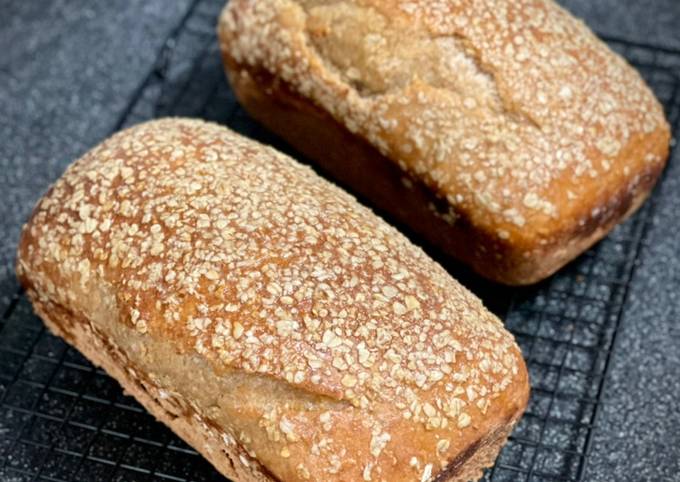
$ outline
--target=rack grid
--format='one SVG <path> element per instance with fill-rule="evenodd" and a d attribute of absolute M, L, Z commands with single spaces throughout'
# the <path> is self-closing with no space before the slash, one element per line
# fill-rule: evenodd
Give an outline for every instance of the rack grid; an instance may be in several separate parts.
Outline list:
<path fill-rule="evenodd" d="M 434 257 L 466 282 L 503 318 L 521 346 L 530 371 L 533 389 L 529 407 L 494 467 L 485 473 L 486 482 L 516 481 L 547 482 L 587 480 L 587 464 L 603 398 L 611 358 L 616 349 L 617 332 L 637 260 L 656 206 L 654 196 L 635 216 L 561 272 L 539 286 L 512 290 L 490 285 L 466 273 L 462 268 L 434 252 Z M 132 398 L 125 396 L 117 383 L 44 328 L 21 292 L 16 293 L 0 320 L 0 479 L 13 482 L 34 481 L 150 481 L 202 482 L 224 480 L 204 459 L 144 411 Z M 184 17 L 168 37 L 157 60 L 116 124 L 117 129 L 159 116 L 193 116 L 215 121 L 300 158 L 286 145 L 252 121 L 239 106 L 224 77 L 214 29 L 223 0 L 194 0 Z M 640 71 L 664 105 L 677 133 L 680 116 L 680 52 L 611 38 L 604 39 Z"/>

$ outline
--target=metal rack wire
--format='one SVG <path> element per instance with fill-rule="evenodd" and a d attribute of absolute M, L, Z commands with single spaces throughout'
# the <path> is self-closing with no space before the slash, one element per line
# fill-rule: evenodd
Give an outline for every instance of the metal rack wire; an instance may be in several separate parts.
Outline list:
<path fill-rule="evenodd" d="M 151 417 L 112 380 L 67 345 L 47 332 L 25 298 L 18 292 L 0 320 L 0 479 L 4 481 L 163 481 L 196 482 L 224 480 L 199 455 Z M 617 332 L 632 275 L 655 206 L 653 199 L 634 217 L 567 268 L 538 287 L 520 290 L 504 290 L 474 281 L 478 293 L 503 316 L 522 348 L 531 373 L 533 391 L 529 409 L 494 467 L 485 474 L 486 481 L 579 481 L 587 479 L 587 463 L 605 389 L 610 358 L 616 347 Z M 213 29 L 224 0 L 196 0 L 171 34 L 153 67 L 117 123 L 116 129 L 158 116 L 185 115 L 211 119 L 290 153 L 290 149 L 249 119 L 239 106 L 225 81 Z M 680 52 L 635 44 L 617 39 L 607 41 L 640 70 L 664 104 L 676 130 L 680 119 Z"/>

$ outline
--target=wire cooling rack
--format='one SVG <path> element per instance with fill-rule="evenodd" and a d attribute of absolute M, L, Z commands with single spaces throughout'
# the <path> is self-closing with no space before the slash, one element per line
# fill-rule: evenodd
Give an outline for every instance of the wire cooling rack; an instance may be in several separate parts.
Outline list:
<path fill-rule="evenodd" d="M 587 480 L 587 463 L 602 401 L 609 364 L 630 282 L 654 207 L 654 198 L 639 213 L 571 265 L 540 286 L 517 291 L 490 286 L 474 278 L 469 278 L 476 292 L 500 315 L 517 338 L 529 365 L 533 389 L 529 408 L 495 465 L 485 476 L 485 481 L 509 481 L 546 482 Z M 0 480 L 11 482 L 36 481 L 161 481 L 198 482 L 223 480 L 205 460 L 150 416 L 132 399 L 124 395 L 118 384 L 45 329 L 22 294 L 18 292 L 0 321 Z M 202 117 L 225 125 L 290 153 L 290 149 L 249 119 L 237 103 L 224 78 L 214 31 L 223 0 L 196 0 L 167 40 L 156 62 L 118 122 L 117 129 L 158 116 L 179 115 Z M 663 103 L 677 133 L 680 110 L 680 53 L 609 38 L 609 43 L 639 69 Z M 455 272 L 459 267 L 439 258 Z"/>

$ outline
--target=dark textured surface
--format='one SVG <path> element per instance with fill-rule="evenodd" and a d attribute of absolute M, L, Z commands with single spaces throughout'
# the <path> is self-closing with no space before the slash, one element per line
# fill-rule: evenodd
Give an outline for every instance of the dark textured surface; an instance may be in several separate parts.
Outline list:
<path fill-rule="evenodd" d="M 559 2 L 576 15 L 585 19 L 590 26 L 600 34 L 621 37 L 631 40 L 669 48 L 680 49 L 680 2 L 676 0 L 563 0 Z"/>
<path fill-rule="evenodd" d="M 680 197 L 680 162 L 674 162 L 656 198 L 653 223 L 645 230 L 648 208 L 546 284 L 519 293 L 506 321 L 519 340 L 529 364 L 534 390 L 529 411 L 488 479 L 495 481 L 539 481 L 578 480 L 590 436 L 592 449 L 584 481 L 680 480 L 680 382 L 680 301 L 680 244 L 676 235 Z M 37 198 L 74 158 L 114 129 L 135 92 L 150 71 L 168 32 L 179 22 L 191 0 L 115 1 L 0 0 L 0 197 L 0 229 L 5 235 L 0 243 L 0 308 L 4 308 L 15 290 L 13 259 L 19 229 Z M 0 480 L 219 480 L 195 455 L 150 419 L 107 378 L 44 331 L 23 297 L 7 319 L 0 322 Z M 213 37 L 214 16 L 221 0 L 204 0 L 207 9 L 192 16 L 173 46 L 169 67 L 146 83 L 125 124 L 162 114 L 205 116 L 267 142 L 277 143 L 238 109 L 224 82 Z M 659 95 L 674 118 L 678 118 L 677 77 L 680 72 L 680 3 L 676 0 L 566 0 L 562 3 L 586 19 L 599 33 L 679 50 L 662 55 L 620 43 L 611 44 L 642 69 Z M 488 303 L 508 297 L 508 292 L 473 282 Z M 604 391 L 605 404 L 599 403 L 603 376 L 618 326 L 618 337 Z M 645 234 L 635 271 L 633 265 L 641 234 Z M 591 421 L 599 409 L 595 430 Z"/>
<path fill-rule="evenodd" d="M 598 481 L 679 481 L 680 477 L 680 240 L 677 233 L 680 222 L 680 163 L 673 162 L 656 197 L 657 204 L 651 227 L 640 254 L 618 334 L 618 345 L 613 355 L 611 370 L 606 382 L 602 411 L 595 434 L 586 480 Z M 586 20 L 589 25 L 601 33 L 680 51 L 680 2 L 676 0 L 563 0 L 562 4 Z"/>
<path fill-rule="evenodd" d="M 668 171 L 658 196 L 659 202 L 651 229 L 643 246 L 619 333 L 619 341 L 608 382 L 602 416 L 595 439 L 589 480 L 605 481 L 680 481 L 680 241 L 677 234 L 680 223 L 680 163 L 674 162 Z"/>

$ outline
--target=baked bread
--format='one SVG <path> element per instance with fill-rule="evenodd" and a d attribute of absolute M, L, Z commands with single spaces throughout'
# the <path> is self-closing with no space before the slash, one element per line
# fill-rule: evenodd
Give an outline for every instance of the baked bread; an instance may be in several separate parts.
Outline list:
<path fill-rule="evenodd" d="M 316 162 L 334 178 L 447 253 L 462 260 L 485 277 L 511 285 L 529 284 L 547 277 L 605 235 L 644 202 L 666 163 L 670 133 L 661 107 L 638 73 L 590 32 L 586 26 L 550 0 L 231 0 L 221 15 L 218 31 L 226 70 L 237 97 L 250 114 Z"/>
<path fill-rule="evenodd" d="M 479 301 L 408 240 L 345 193 L 282 154 L 212 124 L 192 120 L 168 119 L 142 124 L 113 136 L 72 165 L 39 203 L 21 236 L 17 272 L 36 310 L 48 327 L 106 370 L 157 417 L 199 451 L 225 475 L 237 481 L 377 481 L 476 480 L 492 462 L 526 406 L 529 388 L 526 368 L 513 338 Z"/>

